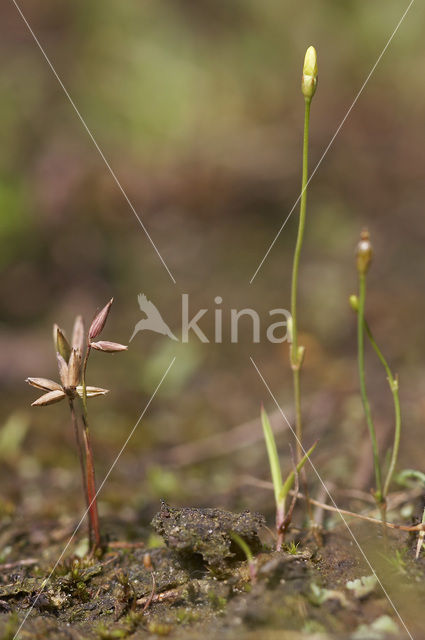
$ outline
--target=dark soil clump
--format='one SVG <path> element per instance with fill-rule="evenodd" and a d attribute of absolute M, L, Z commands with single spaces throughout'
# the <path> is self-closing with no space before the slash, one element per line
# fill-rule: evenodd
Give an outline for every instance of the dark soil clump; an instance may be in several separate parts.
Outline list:
<path fill-rule="evenodd" d="M 241 551 L 232 539 L 231 534 L 235 533 L 247 543 L 253 553 L 258 552 L 261 548 L 259 533 L 265 524 L 264 517 L 259 514 L 252 514 L 248 511 L 238 514 L 216 508 L 171 508 L 163 501 L 161 509 L 152 521 L 152 525 L 157 533 L 162 536 L 168 547 L 187 557 L 198 553 L 206 565 L 213 567 L 223 567 L 228 560 L 237 557 L 241 558 Z"/>

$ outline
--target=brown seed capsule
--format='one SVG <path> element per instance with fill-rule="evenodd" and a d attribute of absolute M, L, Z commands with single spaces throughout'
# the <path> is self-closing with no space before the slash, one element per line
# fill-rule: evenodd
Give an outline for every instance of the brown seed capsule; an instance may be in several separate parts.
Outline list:
<path fill-rule="evenodd" d="M 68 362 L 71 352 L 71 348 L 66 338 L 64 333 L 57 324 L 54 324 L 53 329 L 53 337 L 55 349 L 58 353 L 62 356 L 66 363 Z"/>
<path fill-rule="evenodd" d="M 25 381 L 29 384 L 39 389 L 47 391 L 62 390 L 62 388 L 60 384 L 54 381 L 48 379 L 42 378 L 27 378 Z"/>
<path fill-rule="evenodd" d="M 82 353 L 84 348 L 84 322 L 82 316 L 78 315 L 75 320 L 73 330 L 72 343 L 72 347 L 78 350 Z"/>
<path fill-rule="evenodd" d="M 65 389 L 69 387 L 68 380 L 68 366 L 64 359 L 59 352 L 58 354 L 57 352 L 57 356 L 58 368 L 60 377 L 62 384 Z"/>
<path fill-rule="evenodd" d="M 153 570 L 153 566 L 152 564 L 151 557 L 150 553 L 145 553 L 143 557 L 143 564 L 145 569 L 151 571 Z"/>
<path fill-rule="evenodd" d="M 69 359 L 68 368 L 68 386 L 71 388 L 75 388 L 78 384 L 80 380 L 81 365 L 82 361 L 81 351 L 73 348 Z"/>
<path fill-rule="evenodd" d="M 97 313 L 90 327 L 89 332 L 89 339 L 90 341 L 96 338 L 100 334 L 104 327 L 113 301 L 113 297 L 98 314 Z"/>
<path fill-rule="evenodd" d="M 101 351 L 108 352 L 117 352 L 127 350 L 128 346 L 113 342 L 107 341 L 99 341 L 97 342 L 92 342 L 91 345 L 94 349 Z"/>
<path fill-rule="evenodd" d="M 31 406 L 45 406 L 56 403 L 60 401 L 65 398 L 66 394 L 63 390 L 54 390 L 47 393 L 42 396 L 32 403 Z"/>
<path fill-rule="evenodd" d="M 357 270 L 360 275 L 365 275 L 367 272 L 370 266 L 373 254 L 373 250 L 370 241 L 369 237 L 369 233 L 365 228 L 361 233 L 361 238 L 359 244 L 357 245 L 356 258 Z"/>

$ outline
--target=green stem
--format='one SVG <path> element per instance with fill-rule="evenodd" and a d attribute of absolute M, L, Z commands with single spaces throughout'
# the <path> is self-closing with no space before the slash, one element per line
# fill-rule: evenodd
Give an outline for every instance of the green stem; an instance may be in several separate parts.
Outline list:
<path fill-rule="evenodd" d="M 290 356 L 293 373 L 293 377 L 295 404 L 296 433 L 297 437 L 297 461 L 299 462 L 302 457 L 302 424 L 301 403 L 300 372 L 302 364 L 302 352 L 299 347 L 298 342 L 297 301 L 298 283 L 299 265 L 304 233 L 306 214 L 308 171 L 308 153 L 309 131 L 310 112 L 311 98 L 305 98 L 305 107 L 303 151 L 302 186 L 301 190 L 300 209 L 298 232 L 293 262 L 291 290 L 292 339 Z"/>
<path fill-rule="evenodd" d="M 370 328 L 366 320 L 364 320 L 364 325 L 370 342 L 386 372 L 389 385 L 393 398 L 395 420 L 394 441 L 390 463 L 384 484 L 383 492 L 382 496 L 384 500 L 388 494 L 389 487 L 394 473 L 398 457 L 401 431 L 401 415 L 398 380 L 394 377 L 386 360 L 378 346 L 374 338 Z"/>
<path fill-rule="evenodd" d="M 370 406 L 366 390 L 364 356 L 364 336 L 365 322 L 364 318 L 366 291 L 366 274 L 359 273 L 359 280 L 358 318 L 358 365 L 361 395 L 367 424 L 369 430 L 372 443 L 373 458 L 374 464 L 376 487 L 376 491 L 375 495 L 377 503 L 381 504 L 383 500 L 381 474 L 376 434 L 371 414 Z"/>

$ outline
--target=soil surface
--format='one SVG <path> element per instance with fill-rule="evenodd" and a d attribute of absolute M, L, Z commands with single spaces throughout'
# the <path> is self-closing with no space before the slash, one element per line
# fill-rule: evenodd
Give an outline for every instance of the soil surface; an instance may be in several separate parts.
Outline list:
<path fill-rule="evenodd" d="M 414 561 L 413 548 L 405 534 L 384 538 L 379 527 L 365 528 L 352 524 L 352 530 L 365 550 L 381 557 L 380 584 L 346 528 L 339 527 L 318 537 L 306 531 L 278 553 L 271 548 L 271 538 L 261 515 L 246 513 L 236 514 L 220 509 L 173 508 L 164 503 L 153 521 L 153 527 L 163 538 L 164 544 L 146 530 L 140 530 L 138 542 L 110 541 L 103 551 L 93 556 L 87 555 L 86 539 L 74 540 L 57 563 L 72 530 L 71 526 L 61 528 L 48 522 L 19 527 L 17 523 L 4 525 L 0 532 L 1 546 L 11 548 L 7 562 L 1 566 L 0 591 L 0 638 L 12 640 L 19 629 L 19 638 L 49 638 L 61 640 L 132 638 L 252 638 L 288 640 L 300 638 L 350 638 L 354 640 L 408 637 L 403 621 L 413 637 L 423 637 L 424 626 L 418 616 L 424 596 L 424 560 Z M 255 556 L 249 563 L 241 548 L 232 537 L 235 532 L 246 542 Z M 391 587 L 391 602 L 383 590 L 383 582 Z M 401 620 L 397 613 L 399 606 L 408 617 Z"/>

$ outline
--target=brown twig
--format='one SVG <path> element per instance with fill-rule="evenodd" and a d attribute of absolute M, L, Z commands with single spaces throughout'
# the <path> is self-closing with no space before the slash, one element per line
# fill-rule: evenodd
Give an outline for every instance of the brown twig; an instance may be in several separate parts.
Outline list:
<path fill-rule="evenodd" d="M 392 529 L 411 532 L 420 531 L 425 531 L 425 524 L 420 523 L 416 525 L 403 525 L 391 523 L 387 521 L 383 522 L 382 520 L 374 518 L 373 517 L 357 513 L 322 503 L 314 499 L 310 498 L 309 499 L 311 503 L 325 510 L 335 512 L 341 515 L 345 515 L 366 521 L 381 526 L 385 523 L 385 526 Z M 305 500 L 307 498 L 302 494 L 298 492 L 298 497 Z"/>
<path fill-rule="evenodd" d="M 330 511 L 345 515 L 373 523 L 382 526 L 382 520 L 336 507 L 323 503 L 310 497 L 309 499 L 312 504 L 324 510 Z M 386 522 L 385 526 L 392 529 L 410 532 L 421 531 L 425 531 L 425 524 L 419 523 L 416 525 L 402 525 Z M 249 476 L 244 475 L 244 478 L 247 483 L 266 489 L 273 490 L 273 485 L 270 481 L 265 481 Z M 397 506 L 406 500 L 401 500 L 401 495 L 396 494 L 396 505 L 391 504 L 392 507 Z M 306 498 L 304 494 L 298 492 L 297 497 L 306 501 Z M 412 497 L 419 494 L 416 489 Z M 295 493 L 293 489 L 288 492 L 292 495 Z M 402 492 L 404 496 L 406 496 L 406 492 Z"/>
<path fill-rule="evenodd" d="M 115 541 L 110 541 L 112 542 L 108 542 L 107 546 L 108 548 L 119 549 L 124 549 L 141 548 L 145 547 L 145 543 L 141 541 L 137 542 Z"/>
<path fill-rule="evenodd" d="M 151 593 L 145 604 L 143 608 L 143 613 L 145 613 L 148 609 L 152 603 L 155 595 L 156 586 L 156 582 L 154 573 L 152 570 L 152 588 Z"/>
<path fill-rule="evenodd" d="M 172 589 L 156 594 L 152 594 L 152 591 L 149 596 L 145 596 L 137 600 L 136 604 L 140 606 L 144 606 L 149 602 L 149 606 L 153 603 L 161 602 L 165 600 L 173 599 L 177 599 L 180 595 L 180 591 L 177 589 Z"/>
<path fill-rule="evenodd" d="M 24 559 L 9 563 L 4 564 L 0 564 L 0 571 L 5 571 L 16 567 L 23 566 L 31 566 L 37 564 L 38 564 L 39 560 L 35 558 L 26 558 L 28 559 Z"/>

